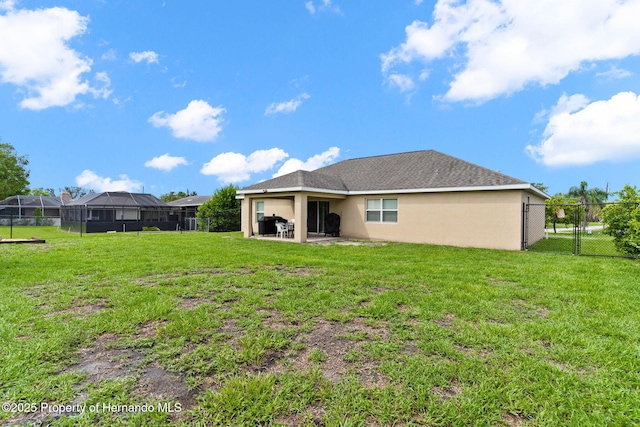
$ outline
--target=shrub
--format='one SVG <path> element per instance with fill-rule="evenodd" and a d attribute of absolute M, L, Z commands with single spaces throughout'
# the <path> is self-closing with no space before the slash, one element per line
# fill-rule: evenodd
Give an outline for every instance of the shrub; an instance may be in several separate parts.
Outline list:
<path fill-rule="evenodd" d="M 606 227 L 604 232 L 613 237 L 616 249 L 625 254 L 635 256 L 640 255 L 640 195 L 636 187 L 626 185 L 618 194 L 620 198 L 619 203 L 608 205 L 602 210 L 602 220 Z"/>
<path fill-rule="evenodd" d="M 238 187 L 233 185 L 229 185 L 215 191 L 211 199 L 200 206 L 197 212 L 197 217 L 203 219 L 210 218 L 210 227 L 209 231 L 238 231 L 241 227 L 241 220 L 240 213 L 241 201 L 235 198 Z"/>

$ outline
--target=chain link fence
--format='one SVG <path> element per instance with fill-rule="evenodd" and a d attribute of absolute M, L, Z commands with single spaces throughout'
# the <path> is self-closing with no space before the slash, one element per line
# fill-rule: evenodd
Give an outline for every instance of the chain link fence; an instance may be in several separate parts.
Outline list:
<path fill-rule="evenodd" d="M 204 218 L 191 217 L 189 218 L 183 218 L 180 222 L 180 231 L 187 231 L 218 232 L 228 232 L 241 231 L 241 209 L 215 211 L 212 216 Z M 0 236 L 7 238 L 13 238 L 15 233 L 25 234 L 34 233 L 33 230 L 28 231 L 23 228 L 26 226 L 60 226 L 61 222 L 60 217 L 46 217 L 42 216 L 34 217 L 30 217 L 14 215 L 0 215 Z"/>
<path fill-rule="evenodd" d="M 241 208 L 234 209 L 215 211 L 212 216 L 205 218 L 195 218 L 200 221 L 199 226 L 201 231 L 220 232 L 228 232 L 241 231 Z"/>
<path fill-rule="evenodd" d="M 0 215 L 0 238 L 4 239 L 23 238 L 30 238 L 35 232 L 33 227 L 40 226 L 60 226 L 60 217 L 40 216 L 34 216 L 14 215 L 10 214 L 8 215 Z"/>
<path fill-rule="evenodd" d="M 544 221 L 545 225 L 544 236 L 537 241 L 527 241 L 526 236 L 522 247 L 530 251 L 548 252 L 578 255 L 625 257 L 631 256 L 618 250 L 611 232 L 602 221 L 602 210 L 609 205 L 623 205 L 615 203 L 591 204 L 530 204 L 525 206 L 524 219 L 526 226 Z"/>

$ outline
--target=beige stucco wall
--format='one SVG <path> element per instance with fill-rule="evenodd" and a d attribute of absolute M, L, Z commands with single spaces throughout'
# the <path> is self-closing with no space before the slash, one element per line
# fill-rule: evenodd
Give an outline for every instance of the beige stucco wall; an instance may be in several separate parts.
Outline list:
<path fill-rule="evenodd" d="M 260 201 L 264 201 L 264 216 L 270 216 L 275 215 L 289 220 L 294 218 L 294 199 L 292 196 L 285 198 L 272 198 L 266 197 L 264 198 L 252 199 L 252 206 L 251 208 L 252 216 L 251 220 L 254 233 L 258 234 L 258 224 L 256 216 L 256 202 Z"/>
<path fill-rule="evenodd" d="M 497 249 L 520 250 L 522 242 L 522 215 L 523 203 L 545 203 L 542 198 L 530 192 L 518 190 L 507 190 L 503 191 L 483 191 L 411 194 L 395 194 L 351 196 L 337 200 L 334 195 L 323 196 L 316 193 L 307 193 L 310 200 L 329 200 L 329 212 L 334 212 L 341 216 L 341 235 L 349 238 L 394 241 Z M 258 232 L 255 210 L 256 201 L 265 201 L 265 215 L 275 215 L 290 219 L 295 217 L 294 193 L 276 195 L 247 197 L 243 201 L 243 228 L 246 238 Z M 398 223 L 365 223 L 365 204 L 367 198 L 398 198 Z M 528 231 L 529 245 L 544 236 L 544 218 L 530 222 Z M 245 225 L 252 223 L 250 233 Z"/>
<path fill-rule="evenodd" d="M 528 220 L 528 226 L 527 230 L 528 236 L 527 242 L 529 246 L 533 245 L 544 237 L 545 223 L 545 213 L 544 206 L 539 206 L 545 204 L 545 200 L 539 196 L 523 192 L 522 203 L 536 205 L 536 207 L 530 209 Z"/>
<path fill-rule="evenodd" d="M 341 215 L 341 234 L 346 237 L 362 239 L 379 239 L 383 240 L 458 246 L 516 250 L 521 249 L 522 237 L 522 213 L 523 191 L 488 191 L 412 194 L 352 196 L 343 201 L 332 201 L 330 210 Z M 398 198 L 398 223 L 365 223 L 365 204 L 366 198 Z"/>

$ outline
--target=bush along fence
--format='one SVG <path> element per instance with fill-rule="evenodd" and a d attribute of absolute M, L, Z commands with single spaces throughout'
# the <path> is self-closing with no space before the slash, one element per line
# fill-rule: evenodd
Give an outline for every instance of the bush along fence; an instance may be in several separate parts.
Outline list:
<path fill-rule="evenodd" d="M 212 216 L 200 218 L 193 218 L 198 221 L 198 230 L 214 232 L 226 232 L 241 231 L 241 208 L 235 209 L 214 211 Z"/>
<path fill-rule="evenodd" d="M 600 204 L 529 204 L 524 206 L 523 219 L 526 231 L 533 224 L 545 223 L 544 237 L 530 244 L 524 236 L 523 240 L 523 249 L 531 251 L 562 253 L 576 255 L 608 256 L 637 258 L 640 253 L 640 203 L 604 203 Z"/>
<path fill-rule="evenodd" d="M 10 215 L 0 215 L 0 225 L 7 226 L 49 226 L 60 225 L 60 217 L 38 216 L 34 216 L 14 215 L 8 214 Z"/>

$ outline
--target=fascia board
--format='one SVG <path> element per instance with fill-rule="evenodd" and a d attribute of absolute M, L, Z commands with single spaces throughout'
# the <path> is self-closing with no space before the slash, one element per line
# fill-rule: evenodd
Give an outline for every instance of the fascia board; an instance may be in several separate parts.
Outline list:
<path fill-rule="evenodd" d="M 374 190 L 350 191 L 349 195 L 385 194 L 399 194 L 422 193 L 460 192 L 483 191 L 519 190 L 532 191 L 540 195 L 545 198 L 549 198 L 547 195 L 529 184 L 513 184 L 511 185 L 487 186 L 446 187 L 438 188 L 399 189 L 389 190 Z"/>
<path fill-rule="evenodd" d="M 335 194 L 347 196 L 356 195 L 383 194 L 400 194 L 423 193 L 459 192 L 482 191 L 520 190 L 526 191 L 530 191 L 546 199 L 550 197 L 530 184 L 525 183 L 523 184 L 518 184 L 494 186 L 477 186 L 455 187 L 429 188 L 405 189 L 381 190 L 363 190 L 357 191 L 335 190 L 323 189 L 307 187 L 288 187 L 284 188 L 237 191 L 238 198 L 244 198 L 245 195 L 267 194 L 291 192 L 306 192 Z"/>
<path fill-rule="evenodd" d="M 324 193 L 344 195 L 349 195 L 349 192 L 345 190 L 339 190 L 316 188 L 299 186 L 297 187 L 290 187 L 270 189 L 246 190 L 244 191 L 238 189 L 237 194 L 241 195 L 256 194 L 283 193 L 290 192 L 303 192 Z"/>

